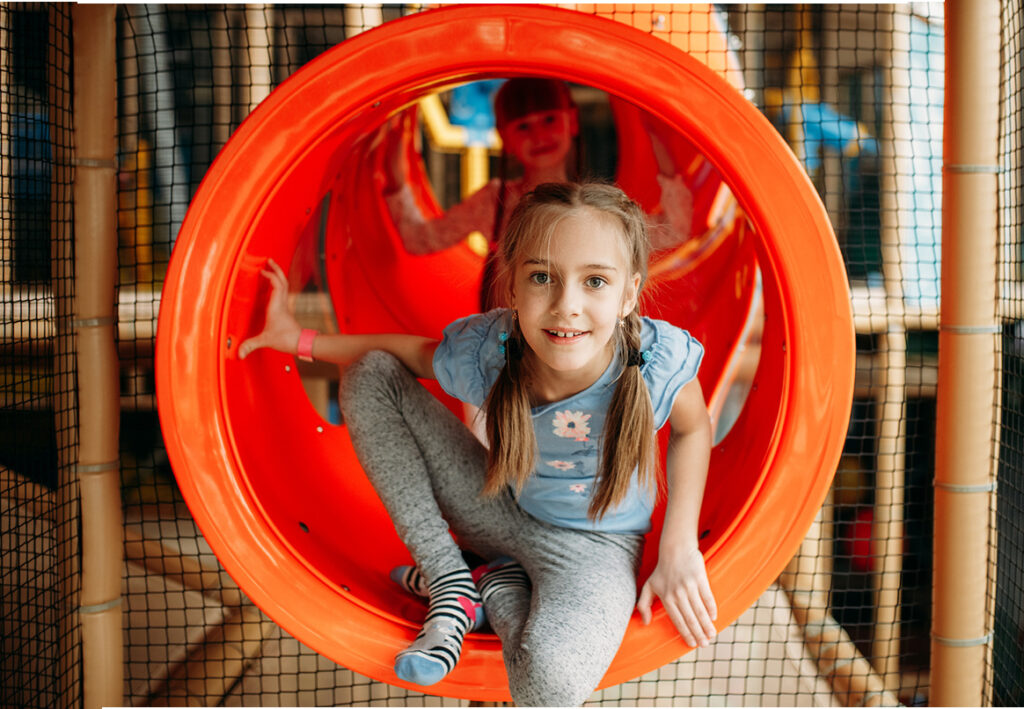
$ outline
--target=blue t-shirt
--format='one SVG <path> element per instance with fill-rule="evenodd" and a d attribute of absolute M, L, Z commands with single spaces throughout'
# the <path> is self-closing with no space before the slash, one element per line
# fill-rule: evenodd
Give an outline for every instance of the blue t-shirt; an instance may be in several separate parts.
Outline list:
<path fill-rule="evenodd" d="M 643 534 L 649 531 L 655 493 L 640 486 L 635 474 L 624 500 L 595 522 L 587 516 L 603 442 L 600 438 L 622 364 L 614 360 L 593 385 L 566 399 L 531 409 L 538 449 L 537 466 L 518 498 L 519 505 L 531 515 L 558 526 L 606 532 Z M 457 320 L 444 329 L 443 338 L 434 355 L 433 366 L 438 382 L 448 394 L 478 407 L 482 406 L 504 363 L 500 335 L 511 330 L 510 310 L 499 309 Z M 678 391 L 696 376 L 703 354 L 703 346 L 685 331 L 664 321 L 642 318 L 642 350 L 650 355 L 640 369 L 651 396 L 656 430 L 666 423 Z"/>

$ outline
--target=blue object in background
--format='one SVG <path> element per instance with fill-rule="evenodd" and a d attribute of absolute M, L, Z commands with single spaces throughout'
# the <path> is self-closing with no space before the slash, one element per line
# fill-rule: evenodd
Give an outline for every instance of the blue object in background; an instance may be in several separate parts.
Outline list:
<path fill-rule="evenodd" d="M 51 237 L 50 233 L 51 215 L 50 206 L 52 165 L 53 161 L 48 116 L 44 111 L 15 111 L 10 116 L 11 138 L 11 179 L 13 250 L 13 281 L 18 284 L 47 283 L 51 280 L 50 263 Z"/>
<path fill-rule="evenodd" d="M 888 100 L 906 107 L 910 125 L 900 148 L 900 189 L 895 196 L 897 211 L 895 220 L 899 235 L 903 295 L 906 304 L 931 308 L 938 307 L 940 294 L 942 143 L 944 79 L 944 30 L 940 15 L 926 19 L 913 14 L 910 25 L 907 86 L 894 86 Z M 879 152 L 877 142 L 854 120 L 839 113 L 827 103 L 807 101 L 783 103 L 780 117 L 784 127 L 798 121 L 799 142 L 793 146 L 811 176 L 820 169 L 822 151 L 835 151 L 852 160 Z M 845 188 L 851 196 L 861 189 L 861 174 L 855 162 L 846 173 L 849 180 Z"/>
<path fill-rule="evenodd" d="M 52 159 L 49 130 L 49 120 L 46 112 L 32 113 L 14 112 L 11 117 L 12 190 L 15 196 L 46 200 L 50 197 L 51 181 L 50 176 Z"/>
<path fill-rule="evenodd" d="M 805 167 L 809 173 L 814 174 L 821 166 L 821 154 L 826 148 L 852 158 L 862 154 L 875 155 L 878 149 L 876 140 L 866 133 L 857 121 L 838 113 L 831 105 L 821 102 L 804 102 L 798 105 L 801 122 L 802 149 Z M 788 123 L 794 108 L 786 104 L 783 108 L 783 120 Z"/>
<path fill-rule="evenodd" d="M 342 416 L 340 410 L 340 406 L 337 395 L 335 390 L 329 398 L 328 403 L 328 422 L 333 425 L 341 425 L 343 422 Z"/>
<path fill-rule="evenodd" d="M 467 131 L 467 146 L 490 147 L 490 133 L 497 127 L 493 107 L 493 97 L 504 80 L 495 79 L 471 82 L 452 89 L 449 107 L 449 119 L 452 124 L 464 127 Z"/>
<path fill-rule="evenodd" d="M 944 30 L 940 19 L 925 20 L 915 15 L 910 19 L 909 86 L 907 90 L 911 127 L 909 141 L 912 190 L 897 193 L 898 225 L 900 233 L 904 299 L 909 304 L 935 307 L 939 305 L 941 233 L 943 108 L 944 76 Z"/>

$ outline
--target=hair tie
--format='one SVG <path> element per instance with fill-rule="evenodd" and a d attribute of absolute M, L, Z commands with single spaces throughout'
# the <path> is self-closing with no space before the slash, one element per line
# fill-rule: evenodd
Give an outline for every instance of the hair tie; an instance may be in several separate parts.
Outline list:
<path fill-rule="evenodd" d="M 630 349 L 627 358 L 627 366 L 641 366 L 649 361 L 651 356 L 650 351 L 642 351 L 635 349 Z"/>
<path fill-rule="evenodd" d="M 523 343 L 517 338 L 510 337 L 509 333 L 505 331 L 501 331 L 498 335 L 499 344 L 498 349 L 500 353 L 506 357 L 506 360 L 517 360 L 521 358 L 523 353 Z"/>

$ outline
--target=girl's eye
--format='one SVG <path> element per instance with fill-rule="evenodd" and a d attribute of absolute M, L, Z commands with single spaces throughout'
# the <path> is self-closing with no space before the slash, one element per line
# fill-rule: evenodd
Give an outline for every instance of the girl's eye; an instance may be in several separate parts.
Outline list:
<path fill-rule="evenodd" d="M 605 286 L 607 282 L 601 277 L 594 276 L 586 279 L 586 284 L 589 288 L 596 289 L 601 288 Z"/>
<path fill-rule="evenodd" d="M 550 278 L 549 274 L 542 272 L 538 272 L 531 274 L 530 279 L 533 283 L 540 285 L 546 285 L 550 283 Z"/>

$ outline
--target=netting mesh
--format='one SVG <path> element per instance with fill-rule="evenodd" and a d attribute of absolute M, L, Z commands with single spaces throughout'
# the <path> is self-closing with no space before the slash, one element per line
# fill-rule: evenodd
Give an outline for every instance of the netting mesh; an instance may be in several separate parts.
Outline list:
<path fill-rule="evenodd" d="M 944 63 L 942 5 L 717 6 L 716 12 L 750 97 L 798 155 L 827 207 L 846 263 L 857 334 L 855 406 L 835 481 L 817 522 L 788 571 L 715 644 L 638 679 L 594 694 L 594 705 L 835 705 L 927 702 L 931 619 L 932 514 L 938 346 L 938 295 Z M 466 702 L 420 695 L 357 676 L 301 645 L 253 606 L 220 567 L 180 498 L 161 439 L 154 392 L 153 349 L 161 286 L 184 211 L 212 161 L 239 124 L 267 94 L 321 52 L 366 29 L 415 10 L 404 6 L 127 6 L 118 8 L 119 334 L 125 556 L 126 701 L 134 704 L 275 705 L 448 705 Z M 70 333 L 73 281 L 70 180 L 70 10 L 63 6 L 0 5 L 0 136 L 0 263 L 4 313 L 0 386 L 0 706 L 46 706 L 74 702 L 79 690 L 76 608 L 77 508 L 73 466 L 76 445 L 74 341 Z M 1021 296 L 1021 10 L 1004 1 L 1000 205 L 1003 334 L 993 642 L 988 700 L 997 705 L 1024 704 L 1021 680 L 1024 568 L 1020 472 L 1024 463 L 1024 332 L 1020 330 Z M 612 175 L 617 160 L 607 106 L 577 86 L 590 171 Z M 673 41 L 689 31 L 685 13 L 662 6 L 582 6 Z M 424 135 L 423 155 L 435 193 L 445 208 L 459 201 L 459 156 L 433 147 Z"/>
<path fill-rule="evenodd" d="M 71 320 L 74 278 L 70 157 L 72 142 L 70 67 L 70 10 L 68 6 L 6 5 L 0 8 L 0 289 L 1 298 L 0 379 L 0 706 L 73 706 L 81 692 L 78 676 L 79 639 L 76 620 L 78 579 L 77 559 L 78 521 L 75 464 L 77 447 L 76 376 Z"/>
<path fill-rule="evenodd" d="M 994 604 L 991 681 L 991 697 L 994 705 L 1015 706 L 1024 703 L 1024 682 L 1019 671 L 1024 659 L 1024 490 L 1021 477 L 1024 470 L 1024 330 L 1021 325 L 1024 303 L 1022 260 L 1024 241 L 1024 184 L 1020 178 L 1024 161 L 1024 78 L 1022 74 L 1021 53 L 1024 48 L 1024 15 L 1019 5 L 1003 3 L 1001 25 L 1003 29 L 1001 57 L 1003 68 L 1001 106 L 999 198 L 1000 276 L 1001 297 L 998 311 L 1002 322 L 1001 353 L 1001 404 L 998 446 L 998 464 L 994 545 Z"/>

